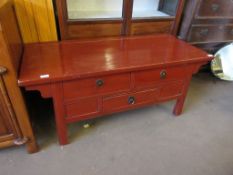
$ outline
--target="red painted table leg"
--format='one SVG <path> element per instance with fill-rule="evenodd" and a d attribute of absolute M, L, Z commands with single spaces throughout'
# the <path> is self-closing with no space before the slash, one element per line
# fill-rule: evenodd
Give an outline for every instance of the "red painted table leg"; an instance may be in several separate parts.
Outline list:
<path fill-rule="evenodd" d="M 191 76 L 186 82 L 183 89 L 182 96 L 177 99 L 175 106 L 173 110 L 173 114 L 177 116 L 178 116 L 182 113 L 184 104 L 188 90 L 190 84 L 191 78 Z"/>
<path fill-rule="evenodd" d="M 53 97 L 53 101 L 55 113 L 56 124 L 56 128 L 60 145 L 64 145 L 68 144 L 67 126 L 66 122 L 65 121 L 65 114 L 63 102 L 62 85 L 63 84 L 54 84 L 53 86 L 52 84 Z"/>
<path fill-rule="evenodd" d="M 185 99 L 185 97 L 181 96 L 183 97 L 178 98 L 176 102 L 176 104 L 173 110 L 173 114 L 177 116 L 179 116 L 182 112 Z"/>

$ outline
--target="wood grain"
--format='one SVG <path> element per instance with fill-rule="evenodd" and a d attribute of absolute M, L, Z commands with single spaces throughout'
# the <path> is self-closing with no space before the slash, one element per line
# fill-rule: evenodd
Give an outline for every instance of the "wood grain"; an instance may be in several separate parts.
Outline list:
<path fill-rule="evenodd" d="M 19 34 L 15 17 L 13 7 L 12 1 L 8 1 L 4 1 L 6 2 L 0 6 L 0 23 L 1 27 L 0 34 L 0 65 L 7 68 L 7 72 L 3 76 L 4 85 L 6 90 L 7 95 L 14 111 L 16 119 L 14 126 L 19 127 L 23 137 L 27 137 L 30 141 L 27 144 L 28 151 L 33 152 L 37 151 L 37 147 L 30 123 L 29 118 L 23 98 L 20 89 L 17 85 L 18 69 L 19 63 L 22 55 L 22 44 L 21 39 Z M 9 145 L 9 142 L 4 146 Z"/>
<path fill-rule="evenodd" d="M 57 35 L 55 19 L 53 5 L 52 0 L 14 0 L 17 16 L 19 23 L 20 29 L 22 34 L 23 40 L 26 43 L 38 42 L 55 41 L 57 40 Z"/>

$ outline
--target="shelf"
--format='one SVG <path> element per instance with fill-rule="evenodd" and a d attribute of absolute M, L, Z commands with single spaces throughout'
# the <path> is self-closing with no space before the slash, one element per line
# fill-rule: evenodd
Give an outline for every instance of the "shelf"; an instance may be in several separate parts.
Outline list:
<path fill-rule="evenodd" d="M 111 18 L 109 19 L 114 18 L 122 18 L 122 11 L 69 11 L 68 13 L 68 17 L 70 20 L 74 20 L 89 19 L 100 19 Z"/>
<path fill-rule="evenodd" d="M 122 18 L 123 10 L 123 0 L 84 0 L 86 1 L 80 0 L 66 0 L 67 4 L 68 19 L 71 20 L 78 20 L 99 19 L 103 19 Z"/>
<path fill-rule="evenodd" d="M 142 11 L 134 11 L 132 17 L 135 18 L 141 18 L 156 17 L 169 17 L 171 16 L 163 12 L 155 10 L 147 10 L 149 11 L 144 10 Z"/>

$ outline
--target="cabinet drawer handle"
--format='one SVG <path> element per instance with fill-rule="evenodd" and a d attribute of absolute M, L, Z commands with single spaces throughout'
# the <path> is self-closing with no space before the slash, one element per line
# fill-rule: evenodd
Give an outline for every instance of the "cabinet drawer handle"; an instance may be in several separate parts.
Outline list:
<path fill-rule="evenodd" d="M 2 66 L 0 66 L 0 75 L 2 75 L 6 73 L 7 72 L 7 68 L 6 68 Z"/>
<path fill-rule="evenodd" d="M 233 29 L 231 29 L 230 34 L 233 35 Z"/>
<path fill-rule="evenodd" d="M 167 76 L 167 72 L 164 70 L 163 69 L 160 73 L 160 77 L 161 79 L 165 79 Z"/>
<path fill-rule="evenodd" d="M 128 104 L 135 104 L 135 97 L 131 96 L 128 98 Z"/>
<path fill-rule="evenodd" d="M 104 85 L 104 81 L 101 79 L 97 80 L 96 79 L 96 84 L 99 88 L 100 87 Z"/>
<path fill-rule="evenodd" d="M 202 36 L 206 36 L 208 34 L 209 30 L 207 29 L 201 29 L 200 34 Z"/>
<path fill-rule="evenodd" d="M 217 12 L 218 11 L 220 6 L 218 5 L 220 4 L 212 4 L 211 7 L 213 12 Z"/>

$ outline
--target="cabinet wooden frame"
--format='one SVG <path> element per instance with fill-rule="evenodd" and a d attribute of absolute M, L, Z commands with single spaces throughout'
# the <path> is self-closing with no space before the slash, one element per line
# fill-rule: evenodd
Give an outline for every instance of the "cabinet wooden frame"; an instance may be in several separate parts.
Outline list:
<path fill-rule="evenodd" d="M 16 146 L 23 145 L 25 144 L 29 153 L 33 153 L 38 151 L 36 140 L 33 132 L 24 100 L 20 89 L 17 85 L 17 79 L 21 58 L 23 51 L 23 45 L 17 23 L 16 17 L 14 11 L 13 0 L 6 0 L 4 1 L 0 1 L 0 59 L 0 112 L 0 148 L 3 148 L 15 145 Z"/>
<path fill-rule="evenodd" d="M 183 18 L 181 22 L 179 34 L 180 38 L 213 54 L 219 49 L 228 43 L 233 42 L 233 26 L 232 28 L 233 21 L 233 17 L 232 13 L 233 7 L 233 1 L 223 0 L 210 0 L 206 1 L 202 0 L 187 0 L 185 5 L 183 14 Z"/>
<path fill-rule="evenodd" d="M 58 17 L 60 33 L 61 40 L 71 39 L 76 38 L 82 38 L 103 37 L 122 36 L 137 35 L 148 34 L 167 33 L 171 34 L 176 35 L 180 21 L 185 1 L 186 0 L 177 0 L 178 2 L 176 9 L 176 16 L 160 17 L 148 17 L 132 18 L 134 0 L 123 0 L 122 18 L 98 18 L 84 19 L 72 20 L 68 19 L 67 6 L 67 0 L 56 0 L 56 8 Z M 163 3 L 167 0 L 160 0 L 159 5 L 159 9 L 161 10 Z M 164 23 L 161 27 L 161 20 Z"/>

